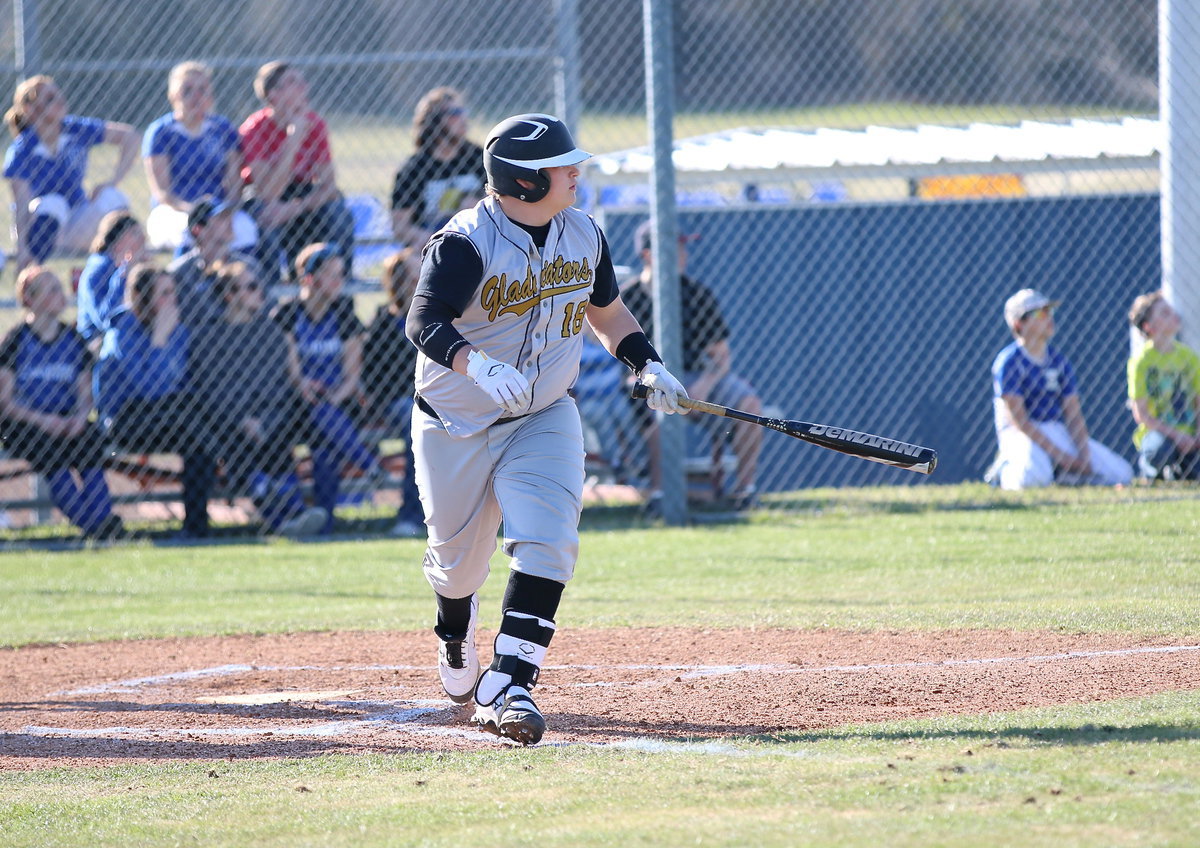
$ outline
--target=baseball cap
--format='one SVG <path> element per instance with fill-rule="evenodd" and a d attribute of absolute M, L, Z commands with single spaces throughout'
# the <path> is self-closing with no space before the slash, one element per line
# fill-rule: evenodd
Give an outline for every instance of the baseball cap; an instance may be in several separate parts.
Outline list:
<path fill-rule="evenodd" d="M 651 249 L 652 237 L 652 220 L 647 220 L 640 225 L 637 230 L 634 237 L 635 249 L 639 254 L 642 250 L 647 250 Z M 701 236 L 696 233 L 680 233 L 678 237 L 680 243 L 685 243 L 698 240 Z"/>
<path fill-rule="evenodd" d="M 187 223 L 189 228 L 206 225 L 212 217 L 219 215 L 233 208 L 231 204 L 219 201 L 210 196 L 206 196 L 195 203 L 188 215 Z"/>
<path fill-rule="evenodd" d="M 1007 299 L 1004 309 L 1005 320 L 1011 328 L 1028 313 L 1045 307 L 1054 308 L 1058 307 L 1062 301 L 1054 300 L 1035 290 L 1027 288 L 1019 291 Z"/>

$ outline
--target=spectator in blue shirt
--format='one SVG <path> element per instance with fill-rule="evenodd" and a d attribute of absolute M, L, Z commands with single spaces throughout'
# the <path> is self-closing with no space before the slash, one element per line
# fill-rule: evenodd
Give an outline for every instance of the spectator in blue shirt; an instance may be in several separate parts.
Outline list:
<path fill-rule="evenodd" d="M 137 135 L 130 125 L 67 114 L 67 102 L 52 78 L 38 75 L 20 83 L 15 90 L 13 106 L 5 116 L 14 140 L 5 154 L 4 173 L 13 190 L 18 268 L 47 259 L 56 249 L 82 254 L 89 248 L 103 214 L 130 206 L 126 197 L 117 188 L 137 157 Z M 111 144 L 119 149 L 111 180 L 95 184 L 89 192 L 83 187 L 90 149 L 99 144 Z"/>
<path fill-rule="evenodd" d="M 79 334 L 60 319 L 67 302 L 60 280 L 45 267 L 34 265 L 23 270 L 16 281 L 16 296 L 25 311 L 24 321 L 12 329 L 0 343 L 0 434 L 9 453 L 27 460 L 35 471 L 45 477 L 54 505 L 91 538 L 113 538 L 123 533 L 122 521 L 113 514 L 110 493 L 102 471 L 106 451 L 102 432 L 88 418 L 92 404 L 91 382 L 93 358 Z M 80 475 L 77 483 L 72 470 Z"/>
<path fill-rule="evenodd" d="M 359 408 L 364 326 L 355 314 L 352 299 L 341 294 L 346 270 L 337 244 L 319 243 L 305 247 L 296 258 L 296 272 L 300 287 L 300 299 L 280 304 L 274 316 L 288 339 L 288 370 L 291 381 L 303 400 L 309 446 L 312 450 L 314 501 L 331 516 L 324 532 L 331 532 L 342 470 L 346 465 L 367 476 L 380 473 L 375 453 L 362 441 L 354 416 Z"/>
<path fill-rule="evenodd" d="M 1128 484 L 1132 478 L 1132 465 L 1089 435 L 1071 362 L 1049 342 L 1056 330 L 1053 313 L 1059 303 L 1032 289 L 1023 289 L 1007 299 L 1003 315 L 1015 340 L 998 354 L 992 366 L 995 423 L 999 446 L 997 458 L 987 478 L 1009 491 L 1057 483 L 1111 485 Z"/>
<path fill-rule="evenodd" d="M 155 120 L 144 133 L 142 149 L 149 184 L 155 205 L 146 221 L 150 244 L 156 248 L 179 248 L 190 244 L 188 216 L 195 204 L 206 196 L 219 204 L 237 204 L 240 196 L 242 159 L 238 129 L 225 117 L 215 113 L 211 69 L 202 62 L 188 61 L 175 66 L 169 74 L 167 95 L 173 110 Z M 258 238 L 257 226 L 249 214 L 239 209 L 232 218 L 234 249 L 253 250 Z"/>
<path fill-rule="evenodd" d="M 119 210 L 106 214 L 101 222 L 89 256 L 79 278 L 77 297 L 76 328 L 93 349 L 98 351 L 101 339 L 109 324 L 110 316 L 124 303 L 125 277 L 129 267 L 143 259 L 145 238 L 142 228 L 136 219 L 126 211 Z"/>
<path fill-rule="evenodd" d="M 120 449 L 140 453 L 177 453 L 183 457 L 184 536 L 203 537 L 208 533 L 207 503 L 215 472 L 210 436 L 194 402 L 195 394 L 188 368 L 189 330 L 181 323 L 174 281 L 170 274 L 144 262 L 131 268 L 126 285 L 126 308 L 115 312 L 103 340 L 96 376 L 96 398 L 101 420 Z"/>

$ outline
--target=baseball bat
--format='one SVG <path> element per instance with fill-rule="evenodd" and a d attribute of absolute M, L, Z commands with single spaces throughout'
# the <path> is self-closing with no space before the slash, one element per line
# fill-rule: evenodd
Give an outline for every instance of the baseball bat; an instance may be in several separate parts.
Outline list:
<path fill-rule="evenodd" d="M 937 452 L 933 449 L 844 428 L 795 420 L 785 420 L 765 417 L 713 403 L 689 398 L 680 398 L 680 405 L 691 410 L 747 422 L 765 427 L 824 448 L 871 461 L 928 475 L 933 472 L 937 464 Z M 639 383 L 633 387 L 632 397 L 642 399 L 649 396 L 649 388 Z"/>

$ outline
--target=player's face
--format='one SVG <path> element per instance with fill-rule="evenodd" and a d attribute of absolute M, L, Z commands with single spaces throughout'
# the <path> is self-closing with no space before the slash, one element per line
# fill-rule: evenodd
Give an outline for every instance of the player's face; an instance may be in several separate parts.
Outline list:
<path fill-rule="evenodd" d="M 1153 307 L 1145 324 L 1146 329 L 1150 336 L 1171 336 L 1179 332 L 1181 328 L 1181 317 L 1171 304 L 1164 300 L 1159 300 Z"/>
<path fill-rule="evenodd" d="M 29 107 L 29 114 L 32 120 L 53 121 L 61 121 L 67 112 L 67 102 L 58 86 L 53 83 L 46 83 L 37 87 L 35 97 Z"/>
<path fill-rule="evenodd" d="M 65 309 L 66 301 L 62 284 L 54 274 L 47 272 L 39 275 L 31 281 L 26 290 L 26 301 L 28 310 L 37 316 L 48 315 L 57 317 Z"/>
<path fill-rule="evenodd" d="M 308 108 L 308 86 L 304 77 L 297 69 L 289 68 L 283 75 L 272 90 L 269 99 L 274 107 L 288 114 L 292 114 Z"/>
<path fill-rule="evenodd" d="M 553 207 L 557 210 L 562 210 L 574 205 L 576 201 L 577 182 L 581 172 L 579 166 L 575 164 L 542 169 L 550 181 L 550 187 L 545 200 L 549 206 Z"/>
<path fill-rule="evenodd" d="M 173 277 L 165 272 L 157 276 L 153 285 L 152 308 L 152 314 L 157 315 L 167 306 L 176 304 L 176 287 Z"/>
<path fill-rule="evenodd" d="M 131 262 L 139 260 L 144 255 L 146 240 L 144 229 L 139 225 L 128 227 L 114 246 L 114 253 L 123 262 Z"/>
<path fill-rule="evenodd" d="M 1055 323 L 1052 307 L 1042 307 L 1025 313 L 1020 323 L 1021 336 L 1030 340 L 1048 340 L 1055 333 Z"/>
<path fill-rule="evenodd" d="M 468 122 L 466 109 L 461 103 L 450 102 L 441 111 L 441 126 L 444 133 L 451 138 L 462 138 L 466 136 Z"/>
<path fill-rule="evenodd" d="M 206 75 L 200 72 L 192 71 L 185 74 L 172 85 L 168 94 L 168 98 L 176 114 L 186 117 L 205 116 L 213 109 L 214 101 L 211 82 Z"/>
<path fill-rule="evenodd" d="M 311 276 L 311 287 L 314 292 L 323 295 L 328 298 L 336 297 L 340 292 L 344 281 L 345 270 L 343 261 L 340 256 L 332 256 L 324 261 L 320 266 Z"/>
<path fill-rule="evenodd" d="M 258 312 L 262 308 L 264 294 L 262 284 L 252 273 L 242 273 L 233 281 L 230 293 L 231 303 L 235 304 L 241 310 L 252 313 Z"/>
<path fill-rule="evenodd" d="M 233 235 L 232 220 L 233 210 L 226 210 L 221 214 L 210 217 L 206 225 L 198 230 L 197 241 L 202 247 L 214 247 L 225 246 L 231 243 Z"/>

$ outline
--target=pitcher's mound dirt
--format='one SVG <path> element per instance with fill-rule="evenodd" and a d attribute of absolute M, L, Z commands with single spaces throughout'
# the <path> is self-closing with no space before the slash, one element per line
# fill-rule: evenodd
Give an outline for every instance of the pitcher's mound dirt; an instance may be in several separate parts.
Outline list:
<path fill-rule="evenodd" d="M 1009 710 L 1200 688 L 1200 646 L 1174 639 L 1033 632 L 960 631 L 927 633 L 764 630 L 625 629 L 590 631 L 563 630 L 554 641 L 536 695 L 550 727 L 542 744 L 672 741 L 808 731 L 851 723 Z M 0 676 L 5 694 L 0 709 L 0 770 L 106 764 L 144 760 L 306 756 L 334 752 L 467 750 L 507 744 L 468 725 L 471 709 L 454 707 L 441 692 L 433 666 L 437 646 L 429 632 L 340 632 L 285 635 L 127 641 L 0 650 Z M 487 663 L 494 633 L 481 632 L 478 641 Z"/>

